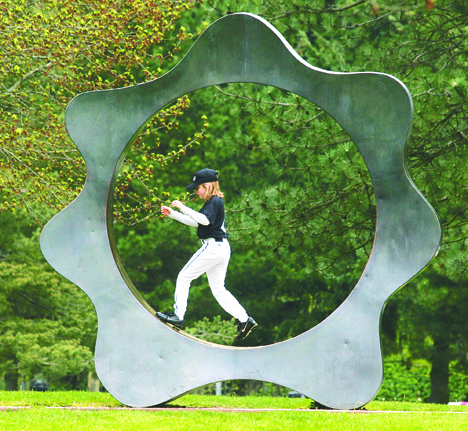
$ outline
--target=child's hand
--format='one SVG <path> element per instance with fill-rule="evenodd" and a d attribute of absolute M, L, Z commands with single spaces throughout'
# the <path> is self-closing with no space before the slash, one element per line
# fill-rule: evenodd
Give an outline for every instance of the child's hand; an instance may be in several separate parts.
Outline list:
<path fill-rule="evenodd" d="M 184 206 L 183 203 L 177 200 L 174 200 L 172 203 L 172 207 L 178 208 L 179 210 Z"/>
<path fill-rule="evenodd" d="M 166 216 L 168 216 L 172 210 L 170 210 L 172 209 L 166 206 L 162 206 L 161 209 L 161 213 Z"/>

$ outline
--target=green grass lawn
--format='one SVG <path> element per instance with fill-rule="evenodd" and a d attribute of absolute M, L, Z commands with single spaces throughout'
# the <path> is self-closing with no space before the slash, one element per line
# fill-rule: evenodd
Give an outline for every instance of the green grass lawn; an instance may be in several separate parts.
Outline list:
<path fill-rule="evenodd" d="M 73 431 L 106 430 L 127 430 L 136 431 L 163 430 L 186 431 L 212 429 L 217 431 L 232 430 L 246 431 L 257 430 L 318 430 L 347 431 L 398 430 L 437 431 L 464 430 L 468 429 L 468 406 L 446 406 L 418 403 L 386 402 L 375 401 L 368 404 L 365 412 L 346 412 L 310 410 L 311 401 L 307 399 L 296 399 L 265 397 L 225 397 L 186 395 L 167 405 L 172 406 L 210 408 L 216 407 L 223 408 L 274 409 L 270 411 L 252 412 L 238 411 L 188 410 L 144 411 L 130 408 L 110 410 L 65 410 L 50 407 L 125 407 L 107 393 L 69 392 L 8 392 L 0 391 L 0 406 L 21 406 L 27 409 L 0 411 L 0 430 L 30 431 L 55 430 Z M 385 413 L 371 413 L 374 411 L 382 411 Z"/>

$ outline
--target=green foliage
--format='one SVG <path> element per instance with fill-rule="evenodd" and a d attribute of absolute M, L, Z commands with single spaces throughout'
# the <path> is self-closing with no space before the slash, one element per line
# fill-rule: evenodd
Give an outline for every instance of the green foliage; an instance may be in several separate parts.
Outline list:
<path fill-rule="evenodd" d="M 385 373 L 383 383 L 375 399 L 388 401 L 393 400 L 400 401 L 423 402 L 429 399 L 431 394 L 431 381 L 430 377 L 431 365 L 428 361 L 424 360 L 405 361 L 398 355 L 391 355 L 386 358 L 384 365 Z M 468 398 L 468 378 L 464 369 L 456 360 L 450 364 L 450 378 L 449 383 L 450 397 L 450 401 L 466 401 Z"/>
<path fill-rule="evenodd" d="M 193 326 L 186 328 L 186 332 L 200 339 L 213 343 L 225 345 L 231 345 L 235 339 L 237 332 L 235 320 L 233 317 L 230 321 L 222 320 L 220 316 L 216 316 L 211 320 L 205 317 L 201 320 L 194 323 Z"/>
<path fill-rule="evenodd" d="M 90 348 L 81 344 L 81 335 L 78 328 L 70 328 L 64 327 L 62 322 L 56 322 L 45 319 L 25 320 L 16 321 L 11 320 L 1 325 L 2 343 L 0 350 L 0 355 L 2 362 L 0 369 L 0 375 L 13 370 L 24 380 L 31 380 L 37 375 L 43 375 L 53 384 L 61 378 L 70 375 L 77 375 L 93 369 L 93 356 Z"/>
<path fill-rule="evenodd" d="M 388 401 L 392 400 L 399 401 L 422 402 L 429 398 L 430 394 L 430 364 L 426 361 L 416 361 L 408 367 L 401 359 L 395 356 L 390 356 L 385 360 L 384 365 L 385 370 L 383 383 L 376 397 L 377 400 Z"/>
<path fill-rule="evenodd" d="M 38 2 L 7 0 L 1 4 L 0 25 L 2 36 L 0 43 L 0 79 L 2 90 L 0 97 L 0 190 L 4 191 L 0 205 L 0 209 L 27 208 L 38 222 L 47 221 L 43 203 L 57 211 L 69 203 L 81 190 L 85 176 L 85 168 L 81 156 L 68 137 L 64 125 L 65 108 L 73 97 L 82 92 L 128 86 L 160 76 L 166 64 L 178 58 L 178 52 L 183 41 L 192 37 L 183 26 L 175 26 L 181 14 L 195 6 L 195 0 L 177 2 L 153 0 L 143 2 L 106 0 L 99 2 L 86 0 L 81 2 L 51 0 Z M 148 151 L 146 144 L 155 133 L 177 127 L 177 118 L 189 105 L 188 97 L 183 97 L 167 110 L 160 112 L 146 128 L 141 138 L 134 143 L 143 160 L 148 160 L 148 166 L 132 165 L 119 184 L 117 198 L 126 198 L 134 180 L 137 184 L 152 175 L 151 163 L 165 164 L 179 153 L 185 151 L 184 147 L 163 155 Z M 116 212 L 118 216 L 129 220 L 141 205 Z M 189 147 L 201 134 L 197 133 L 193 140 L 188 142 Z M 156 143 L 151 139 L 153 150 Z M 160 197 L 158 192 L 151 197 Z"/>
<path fill-rule="evenodd" d="M 468 401 L 468 377 L 465 370 L 465 367 L 461 367 L 458 361 L 455 361 L 450 364 L 450 377 L 449 381 L 450 393 L 450 397 L 451 401 Z"/>
<path fill-rule="evenodd" d="M 93 370 L 93 350 L 96 334 L 96 317 L 89 300 L 80 289 L 65 280 L 49 267 L 40 254 L 37 228 L 29 226 L 27 218 L 22 214 L 0 213 L 0 222 L 4 227 L 12 226 L 16 227 L 0 239 L 0 325 L 0 375 L 8 374 L 17 387 L 18 379 L 28 381 L 39 375 L 47 379 L 53 388 L 67 387 L 67 378 L 71 375 L 80 376 L 76 382 L 68 387 L 76 387 L 81 377 L 81 384 L 88 371 Z"/>

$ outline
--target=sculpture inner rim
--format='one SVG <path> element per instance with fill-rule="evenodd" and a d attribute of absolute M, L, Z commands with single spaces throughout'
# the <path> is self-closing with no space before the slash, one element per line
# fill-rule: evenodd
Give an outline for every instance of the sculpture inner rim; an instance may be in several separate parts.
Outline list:
<path fill-rule="evenodd" d="M 317 143 L 309 144 L 306 142 L 312 142 L 314 135 L 313 137 L 314 130 L 306 130 L 307 134 L 305 136 L 303 131 L 291 132 L 288 131 L 286 136 L 282 137 L 280 133 L 269 130 L 269 135 L 273 136 L 273 140 L 278 143 L 280 143 L 282 138 L 284 146 L 288 142 L 295 143 L 294 148 L 290 151 L 297 151 L 300 145 L 299 140 L 303 141 L 301 152 L 301 157 L 306 157 L 309 150 L 311 154 L 310 158 L 317 159 L 323 152 L 320 151 L 320 147 L 311 147 Z M 198 114 L 199 110 L 204 114 L 209 114 L 210 108 L 207 103 L 202 105 L 199 100 L 201 99 L 208 100 L 213 100 L 213 97 L 211 96 L 215 91 L 212 86 L 194 92 L 190 94 L 191 102 L 192 100 L 191 106 L 196 105 L 196 110 L 190 108 L 185 112 L 180 121 L 191 121 L 195 115 L 200 116 L 203 114 Z M 238 248 L 243 246 L 239 244 L 243 241 L 238 237 L 239 233 L 234 240 L 232 232 L 235 232 L 237 228 L 242 227 L 242 226 L 234 224 L 236 215 L 236 203 L 232 203 L 227 205 L 226 210 L 227 220 L 229 227 L 228 231 L 233 239 L 231 242 L 231 245 L 237 244 Z M 301 109 L 303 112 L 304 121 L 310 124 L 310 119 L 317 116 L 320 108 L 305 99 L 301 98 Z M 177 226 L 173 226 L 178 224 L 176 221 L 168 220 L 166 226 L 161 229 L 166 229 L 171 232 L 178 237 L 180 235 L 185 236 L 187 235 L 194 236 L 193 232 L 188 232 L 194 230 L 189 227 L 185 227 L 180 230 Z M 350 150 L 351 155 L 348 157 L 353 157 L 353 164 L 360 167 L 359 168 L 361 171 L 360 175 L 367 175 L 367 179 L 369 179 L 367 172 L 367 168 L 357 148 L 354 154 L 354 150 Z M 245 193 L 249 194 L 250 198 L 249 200 L 252 205 L 252 208 L 258 207 L 257 210 L 260 208 L 260 202 L 254 202 L 259 199 L 255 197 L 256 192 L 261 191 L 257 189 L 256 190 L 255 185 L 251 185 L 248 187 L 241 186 L 243 195 Z M 372 192 L 370 196 L 366 196 L 362 209 L 362 212 L 370 213 L 370 211 L 373 211 L 374 222 L 375 220 L 375 198 Z M 273 87 L 263 85 L 259 85 L 252 87 L 250 87 L 253 84 L 243 84 L 245 85 L 249 85 L 249 89 L 256 95 L 261 93 L 264 96 L 268 96 L 264 93 L 268 92 L 269 95 L 271 91 L 280 90 Z M 228 273 L 227 282 L 226 282 L 228 290 L 232 288 L 233 282 L 233 266 L 237 254 L 233 253 L 231 257 L 230 265 L 230 269 L 231 273 Z M 323 122 L 324 121 L 326 122 L 326 127 L 330 128 L 330 123 L 336 124 L 332 118 L 327 116 L 326 112 L 320 111 L 322 118 L 317 118 L 313 121 L 317 122 L 319 121 Z M 220 151 L 229 151 L 230 146 L 229 143 L 233 144 L 234 135 L 229 135 L 227 142 L 224 135 L 222 138 L 225 142 L 222 146 Z M 226 188 L 225 184 L 231 181 L 228 174 L 223 176 L 221 171 L 220 183 L 221 181 L 221 189 L 226 193 Z M 183 162 L 180 162 L 174 165 L 170 164 L 164 169 L 167 170 L 176 169 L 179 171 L 183 171 L 184 167 Z M 294 183 L 306 183 L 308 175 L 299 175 L 298 179 L 296 173 Z M 192 200 L 196 202 L 191 205 L 189 204 L 192 208 L 197 209 L 203 205 L 203 200 L 195 198 Z M 374 236 L 374 231 L 371 227 L 376 224 L 370 225 L 369 221 L 368 225 L 369 231 L 372 230 L 365 242 L 367 244 L 373 240 Z M 267 225 L 263 224 L 261 228 L 264 235 L 269 236 L 269 234 L 273 228 Z M 356 219 L 356 215 L 348 214 L 348 218 L 345 223 L 349 225 L 349 224 L 353 224 L 353 219 Z M 238 109 L 243 112 L 248 112 L 246 118 L 248 122 L 249 115 L 253 115 L 250 111 L 250 113 L 246 110 L 244 105 L 239 105 Z M 267 125 L 256 119 L 256 127 L 260 127 L 263 131 Z M 238 92 L 244 97 L 248 97 L 247 93 L 245 89 L 237 88 Z M 247 175 L 256 176 L 251 170 L 249 174 L 248 163 L 247 166 L 244 162 L 243 170 L 247 170 Z M 270 193 L 276 188 L 275 183 L 271 183 L 268 187 L 267 194 L 269 189 Z M 348 136 L 348 140 L 349 141 L 345 142 L 341 139 L 338 145 L 337 143 L 336 146 L 337 147 L 342 144 L 348 144 L 352 142 Z M 227 113 L 219 110 L 221 102 L 219 102 L 215 109 L 223 115 L 227 115 Z M 263 169 L 267 169 L 270 171 L 274 169 L 271 164 L 265 164 Z M 185 187 L 185 183 L 181 184 L 177 183 L 178 184 L 171 184 L 171 186 L 176 186 L 180 189 Z M 294 267 L 291 265 L 291 274 L 295 272 L 297 268 L 298 263 L 296 262 Z M 210 145 L 208 140 L 204 145 L 206 151 L 210 151 Z M 290 245 L 289 247 L 290 249 L 298 251 L 299 245 Z M 204 282 L 203 287 L 207 292 L 210 297 L 211 295 L 208 288 L 206 282 Z M 344 160 L 347 160 L 345 151 L 340 151 L 340 157 L 344 158 Z M 268 208 L 271 205 L 275 206 L 274 202 L 271 200 L 275 197 L 269 197 Z M 197 243 L 196 239 L 193 239 L 193 243 L 192 252 L 194 252 Z M 227 87 L 223 89 L 231 94 L 233 93 L 232 88 Z M 220 306 L 213 299 L 214 306 L 221 312 Z M 242 277 L 242 268 L 238 268 L 241 270 L 236 273 L 235 278 L 239 275 Z M 159 309 L 148 304 L 148 308 L 154 313 L 154 308 Z M 355 283 L 351 285 L 351 282 L 348 281 L 349 287 L 349 291 L 353 287 Z M 187 182 L 191 172 L 186 172 L 186 180 Z M 198 283 L 192 288 L 200 289 L 200 283 Z M 278 182 L 283 181 L 279 175 L 274 177 L 276 177 Z M 351 241 L 351 237 L 345 233 L 344 236 L 344 241 L 347 237 Z M 174 284 L 175 282 L 176 275 L 169 281 Z M 129 158 L 127 153 L 123 168 L 124 168 L 126 163 Z M 320 192 L 321 194 L 326 195 L 327 191 L 322 187 L 323 192 Z M 316 279 L 317 279 L 317 284 L 320 284 L 320 275 L 318 275 Z M 194 154 L 197 154 L 197 146 L 195 146 L 193 150 Z M 172 137 L 171 138 L 170 131 L 168 136 L 167 141 L 171 141 Z M 309 235 L 309 233 L 303 231 L 303 236 L 305 237 Z M 199 98 L 201 91 L 208 91 Z M 255 284 L 255 276 L 252 277 L 251 283 Z M 322 320 L 334 310 L 331 310 L 325 314 L 327 315 L 320 320 Z M 291 168 L 297 168 L 297 163 L 292 165 L 291 164 Z M 235 101 L 239 97 L 233 95 L 232 99 Z M 131 161 L 130 165 L 134 165 L 140 163 Z M 182 270 L 183 263 L 180 267 L 173 269 L 178 270 Z M 224 96 L 222 92 L 218 93 L 222 99 Z M 250 135 L 248 131 L 243 134 L 250 137 Z M 341 183 L 340 187 L 347 187 L 345 184 Z M 279 173 L 282 169 L 278 168 L 275 171 Z M 229 209 L 234 210 L 232 214 L 229 214 Z M 171 192 L 171 196 L 178 196 L 181 194 L 177 195 Z M 326 274 L 322 274 L 322 278 L 326 279 Z M 335 132 L 338 132 L 339 125 L 337 125 Z M 169 201 L 163 203 L 166 205 L 170 205 Z M 294 154 L 294 158 L 298 158 L 298 154 Z M 158 210 L 156 208 L 152 210 L 154 213 Z M 333 212 L 333 205 L 329 211 Z M 293 100 L 291 99 L 286 99 L 286 102 Z M 248 140 L 241 145 L 243 146 L 247 143 Z M 335 173 L 338 175 L 343 174 L 340 172 Z M 324 119 L 323 116 L 324 115 L 329 118 Z M 156 177 L 159 169 L 156 169 Z M 253 227 L 253 235 L 256 227 Z M 360 247 L 366 245 L 359 244 Z M 330 256 L 330 261 L 334 258 Z M 286 254 L 285 259 L 289 258 Z M 229 102 L 224 104 L 228 106 Z M 340 135 L 339 137 L 342 138 L 344 136 Z M 109 227 L 114 225 L 110 224 L 109 223 Z M 277 99 L 274 94 L 273 95 L 274 98 Z M 343 133 L 340 129 L 339 133 Z M 170 187 L 168 191 L 172 191 Z M 228 194 L 227 197 L 228 197 L 232 194 Z M 151 194 L 148 198 L 151 199 Z M 344 250 L 343 253 L 344 253 L 348 250 Z M 315 188 L 312 186 L 311 190 Z M 308 197 L 313 200 L 315 199 L 313 198 Z M 249 103 L 247 100 L 245 103 Z M 293 112 L 296 112 L 295 108 Z M 153 114 L 157 116 L 157 113 Z M 307 118 L 307 114 L 310 118 Z M 201 119 L 200 122 L 204 122 Z M 333 134 L 333 128 L 331 134 Z M 234 132 L 235 135 L 238 132 Z M 226 155 L 222 156 L 226 158 Z M 208 156 L 209 159 L 212 156 Z M 270 163 L 271 161 L 271 155 L 270 157 Z M 238 200 L 235 197 L 234 200 Z M 305 199 L 303 203 L 306 203 Z M 355 247 L 349 247 L 351 249 Z M 212 158 L 215 159 L 214 155 Z M 187 255 L 188 260 L 189 255 Z M 186 334 L 183 332 L 184 336 Z M 349 181 L 346 183 L 349 184 Z M 326 197 L 323 199 L 327 199 Z M 323 255 L 323 249 L 322 252 Z M 362 267 L 361 270 L 362 273 Z"/>

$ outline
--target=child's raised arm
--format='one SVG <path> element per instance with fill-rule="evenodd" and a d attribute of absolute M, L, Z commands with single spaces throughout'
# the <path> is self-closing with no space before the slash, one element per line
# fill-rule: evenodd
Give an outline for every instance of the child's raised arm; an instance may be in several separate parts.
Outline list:
<path fill-rule="evenodd" d="M 188 216 L 194 220 L 197 224 L 200 224 L 206 226 L 210 224 L 209 220 L 208 219 L 205 215 L 190 208 L 186 206 L 181 202 L 177 200 L 176 200 L 172 202 L 172 206 L 179 209 L 184 215 Z"/>

